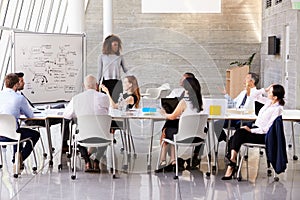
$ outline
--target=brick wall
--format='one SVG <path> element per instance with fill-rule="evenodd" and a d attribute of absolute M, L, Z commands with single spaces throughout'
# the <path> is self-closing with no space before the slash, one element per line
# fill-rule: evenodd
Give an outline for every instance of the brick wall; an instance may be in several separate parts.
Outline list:
<path fill-rule="evenodd" d="M 114 18 L 114 33 L 120 36 L 123 42 L 123 51 L 130 74 L 136 75 L 142 90 L 148 87 L 157 86 L 167 82 L 171 84 L 171 88 L 178 87 L 178 83 L 181 76 L 186 71 L 193 72 L 201 82 L 202 90 L 205 95 L 214 95 L 219 94 L 216 86 L 225 86 L 225 71 L 229 67 L 229 63 L 236 60 L 241 61 L 245 61 L 254 51 L 260 56 L 261 30 L 261 0 L 222 0 L 222 13 L 218 14 L 145 14 L 141 13 L 141 0 L 113 0 Z M 101 51 L 102 31 L 102 1 L 90 0 L 86 14 L 87 54 L 87 73 L 97 74 L 97 57 Z M 251 71 L 260 73 L 260 57 L 256 56 L 252 65 Z"/>
<path fill-rule="evenodd" d="M 274 0 L 272 2 L 271 7 L 267 8 L 265 6 L 265 0 L 261 3 L 263 3 L 262 33 L 261 56 L 261 73 L 263 78 L 262 82 L 265 87 L 272 83 L 279 83 L 285 86 L 286 92 L 286 108 L 300 108 L 300 103 L 296 101 L 299 97 L 299 82 L 297 81 L 299 72 L 299 28 L 299 10 L 293 10 L 291 4 L 291 0 L 283 0 L 282 3 L 276 4 Z M 275 36 L 280 38 L 280 55 L 268 55 L 268 36 Z M 286 41 L 287 36 L 289 37 L 288 52 L 286 49 L 287 46 Z M 286 26 L 289 26 L 289 35 L 286 35 Z M 285 58 L 288 53 L 289 50 L 289 58 L 286 63 Z M 287 80 L 285 77 L 286 73 L 284 72 L 287 71 Z"/>

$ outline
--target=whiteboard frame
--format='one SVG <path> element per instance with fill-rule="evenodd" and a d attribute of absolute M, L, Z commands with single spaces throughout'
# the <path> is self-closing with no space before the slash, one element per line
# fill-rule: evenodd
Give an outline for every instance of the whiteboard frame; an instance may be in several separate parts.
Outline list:
<path fill-rule="evenodd" d="M 80 84 L 80 86 L 78 90 L 73 95 L 66 98 L 61 98 L 59 97 L 55 99 L 51 99 L 50 101 L 42 99 L 40 100 L 42 101 L 34 101 L 33 99 L 32 103 L 37 104 L 55 103 L 60 102 L 66 102 L 70 101 L 73 96 L 83 91 L 83 86 L 84 78 L 86 75 L 86 70 L 87 72 L 86 65 L 86 37 L 85 33 L 79 34 L 56 33 L 48 33 L 32 32 L 24 31 L 26 32 L 18 31 L 14 31 L 13 30 L 11 40 L 12 38 L 12 51 L 11 56 L 12 54 L 12 60 L 11 64 L 12 64 L 11 68 L 13 72 L 18 72 L 15 70 L 18 70 L 23 69 L 19 66 L 16 66 L 16 62 L 17 56 L 15 55 L 17 50 L 15 47 L 16 43 L 15 42 L 18 35 L 26 34 L 32 37 L 45 36 L 62 37 L 63 40 L 67 37 L 76 37 L 81 38 L 82 43 L 81 45 L 82 49 L 81 50 L 81 65 L 82 67 L 80 69 L 82 73 L 80 74 L 81 76 L 79 77 L 81 82 L 76 85 Z M 26 93 L 26 90 L 24 90 L 24 93 Z M 26 87 L 26 82 L 25 84 L 25 89 Z M 26 73 L 25 76 L 23 77 L 26 77 Z M 30 97 L 29 100 L 31 100 Z"/>

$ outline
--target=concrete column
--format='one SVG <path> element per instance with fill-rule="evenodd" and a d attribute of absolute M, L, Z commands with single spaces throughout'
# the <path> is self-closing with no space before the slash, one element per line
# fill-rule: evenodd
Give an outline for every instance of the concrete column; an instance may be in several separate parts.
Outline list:
<path fill-rule="evenodd" d="M 85 11 L 84 0 L 71 0 L 69 1 L 68 2 L 68 33 L 83 33 L 85 29 L 84 30 L 85 18 Z"/>
<path fill-rule="evenodd" d="M 103 0 L 103 40 L 109 35 L 113 33 L 112 26 L 113 28 L 113 9 L 112 0 Z"/>

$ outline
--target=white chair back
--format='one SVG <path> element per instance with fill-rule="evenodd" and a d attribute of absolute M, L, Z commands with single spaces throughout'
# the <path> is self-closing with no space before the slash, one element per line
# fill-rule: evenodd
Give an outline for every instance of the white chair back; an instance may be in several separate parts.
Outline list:
<path fill-rule="evenodd" d="M 176 141 L 180 141 L 185 139 L 195 137 L 199 137 L 203 139 L 206 137 L 206 132 L 205 134 L 204 129 L 207 123 L 208 115 L 208 114 L 197 113 L 197 114 L 186 115 L 182 115 L 180 118 L 179 123 L 178 132 L 175 136 L 174 139 L 176 136 Z"/>
<path fill-rule="evenodd" d="M 78 139 L 79 141 L 95 137 L 104 139 L 108 140 L 112 140 L 114 135 L 110 134 L 111 118 L 111 116 L 107 115 L 84 115 L 86 116 L 81 116 L 77 117 L 78 128 L 79 132 L 78 133 Z"/>
<path fill-rule="evenodd" d="M 5 114 L 0 114 L 0 136 L 3 136 L 11 139 L 18 140 L 20 139 L 20 134 L 16 132 L 16 120 L 14 116 L 13 115 Z"/>
<path fill-rule="evenodd" d="M 149 94 L 149 96 L 145 96 L 146 99 L 159 99 L 161 90 L 158 88 L 148 88 L 146 91 L 147 94 Z"/>

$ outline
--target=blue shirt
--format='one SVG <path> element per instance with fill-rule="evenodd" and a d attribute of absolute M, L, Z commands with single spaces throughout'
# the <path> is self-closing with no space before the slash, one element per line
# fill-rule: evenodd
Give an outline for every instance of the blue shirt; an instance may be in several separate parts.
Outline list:
<path fill-rule="evenodd" d="M 20 116 L 20 115 L 24 115 L 28 118 L 32 118 L 34 115 L 28 104 L 27 99 L 26 101 L 25 97 L 20 94 L 16 93 L 13 89 L 8 88 L 4 88 L 0 93 L 0 114 L 9 114 L 13 115 L 16 119 L 17 124 L 18 124 L 18 120 Z"/>

